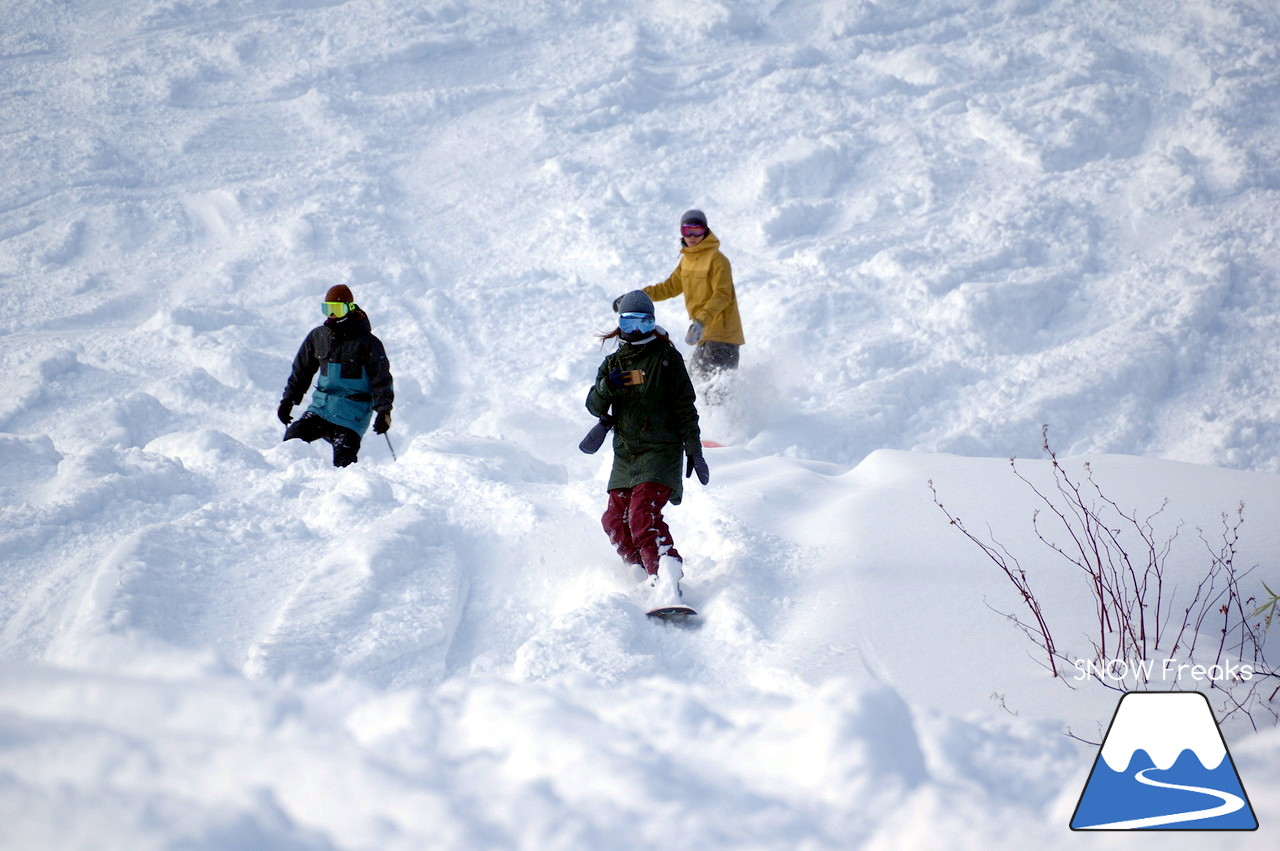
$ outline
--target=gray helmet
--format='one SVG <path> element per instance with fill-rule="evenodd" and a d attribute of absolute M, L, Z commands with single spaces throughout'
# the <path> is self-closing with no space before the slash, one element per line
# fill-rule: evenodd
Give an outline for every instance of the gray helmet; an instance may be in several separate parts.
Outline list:
<path fill-rule="evenodd" d="M 682 216 L 680 222 L 681 226 L 692 224 L 704 227 L 708 227 L 707 217 L 700 209 L 689 209 Z"/>
<path fill-rule="evenodd" d="M 651 315 L 655 313 L 654 303 L 648 295 L 640 290 L 634 290 L 623 295 L 616 303 L 616 309 L 618 313 L 646 313 Z"/>

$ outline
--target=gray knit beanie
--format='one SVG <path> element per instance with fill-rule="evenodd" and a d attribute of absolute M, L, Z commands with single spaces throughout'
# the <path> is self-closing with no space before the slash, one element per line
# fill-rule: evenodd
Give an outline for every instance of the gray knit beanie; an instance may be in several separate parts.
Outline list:
<path fill-rule="evenodd" d="M 690 209 L 683 214 L 680 221 L 680 225 L 699 225 L 703 227 L 708 227 L 706 215 L 700 209 Z"/>
<path fill-rule="evenodd" d="M 619 314 L 626 313 L 637 313 L 656 314 L 653 302 L 647 294 L 640 290 L 635 290 L 625 294 L 619 299 L 617 309 Z"/>

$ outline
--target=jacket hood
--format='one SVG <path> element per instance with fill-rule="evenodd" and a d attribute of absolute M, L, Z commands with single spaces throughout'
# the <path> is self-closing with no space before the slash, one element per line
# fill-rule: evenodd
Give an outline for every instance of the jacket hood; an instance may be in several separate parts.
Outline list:
<path fill-rule="evenodd" d="M 660 340 L 671 346 L 671 343 L 668 332 L 661 326 L 655 326 L 655 329 L 642 339 L 631 341 L 619 338 L 619 344 L 616 351 L 620 353 L 624 353 L 631 350 L 638 350 L 655 341 Z"/>
<path fill-rule="evenodd" d="M 325 321 L 324 325 L 329 328 L 337 335 L 341 337 L 348 337 L 371 333 L 371 324 L 367 314 L 362 310 L 357 308 L 341 319 L 331 318 Z"/>
<path fill-rule="evenodd" d="M 714 233 L 709 228 L 706 236 L 696 245 L 691 247 L 684 244 L 681 237 L 681 246 L 680 250 L 682 254 L 692 254 L 699 253 L 710 250 L 718 250 L 720 247 L 720 242 Z"/>

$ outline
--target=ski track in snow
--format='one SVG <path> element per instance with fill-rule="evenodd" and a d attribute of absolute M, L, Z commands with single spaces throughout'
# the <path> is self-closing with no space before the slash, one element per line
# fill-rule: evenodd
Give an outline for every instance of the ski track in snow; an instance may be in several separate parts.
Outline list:
<path fill-rule="evenodd" d="M 22 1 L 0 31 L 0 294 L 0 672 L 0 843 L 19 848 L 630 848 L 671 841 L 715 848 L 1075 847 L 1067 823 L 1092 756 L 1059 732 L 1090 729 L 1110 714 L 1112 696 L 1052 683 L 996 613 L 1019 605 L 1002 579 L 946 525 L 928 492 L 1024 553 L 1033 503 L 1003 459 L 1039 457 L 1042 422 L 1068 465 L 1086 457 L 1119 500 L 1217 536 L 1223 514 L 1246 502 L 1239 560 L 1265 579 L 1280 545 L 1280 301 L 1276 194 L 1280 187 L 1280 18 L 1269 2 L 933 1 L 910 4 L 816 0 L 627 4 L 253 0 Z M 689 205 L 706 209 L 734 267 L 748 343 L 724 405 L 701 409 L 712 478 L 669 512 L 698 619 L 654 624 L 599 528 L 610 453 L 585 458 L 573 448 L 591 423 L 582 403 L 618 293 L 663 279 L 677 263 L 675 217 Z M 332 283 L 350 284 L 390 354 L 397 392 L 391 454 L 370 434 L 355 468 L 333 470 L 326 447 L 282 443 L 274 412 L 291 359 Z M 1272 847 L 1280 739 L 1240 728 L 1231 744 L 1263 829 L 1243 838 L 1196 837 L 1196 847 Z M 1051 566 L 1035 574 L 1061 621 L 1087 631 L 1091 613 L 1074 577 Z M 1204 563 L 1203 543 L 1184 533 L 1173 558 L 1182 572 Z M 687 320 L 677 300 L 657 310 L 677 340 Z M 1019 468 L 1044 482 L 1048 465 L 1027 459 Z"/>
<path fill-rule="evenodd" d="M 1222 803 L 1217 806 L 1202 810 L 1127 820 L 1088 827 L 1089 830 L 1126 830 L 1159 827 L 1167 825 L 1181 824 L 1226 815 L 1237 811 L 1244 807 L 1246 802 L 1235 794 L 1209 788 L 1174 784 L 1159 781 L 1146 777 L 1147 772 L 1158 769 L 1152 768 L 1138 772 L 1134 778 L 1142 784 L 1155 787 L 1193 792 L 1208 795 L 1219 799 Z"/>

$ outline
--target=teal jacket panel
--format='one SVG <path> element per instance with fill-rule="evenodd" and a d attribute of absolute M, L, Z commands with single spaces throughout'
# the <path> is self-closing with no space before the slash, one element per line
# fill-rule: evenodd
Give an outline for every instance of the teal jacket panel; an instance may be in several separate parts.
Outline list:
<path fill-rule="evenodd" d="M 373 399 L 367 371 L 361 367 L 359 378 L 342 378 L 343 363 L 328 362 L 320 373 L 308 412 L 317 414 L 329 422 L 351 429 L 361 435 L 365 433 L 373 418 Z"/>

